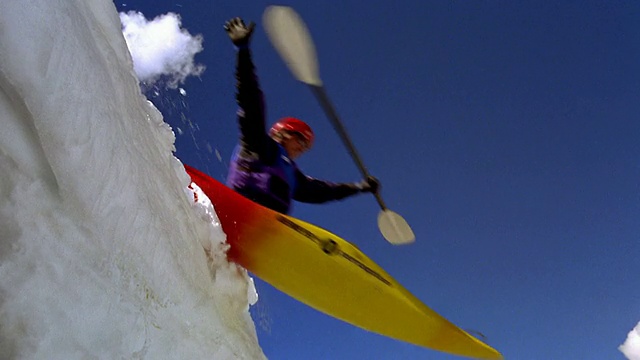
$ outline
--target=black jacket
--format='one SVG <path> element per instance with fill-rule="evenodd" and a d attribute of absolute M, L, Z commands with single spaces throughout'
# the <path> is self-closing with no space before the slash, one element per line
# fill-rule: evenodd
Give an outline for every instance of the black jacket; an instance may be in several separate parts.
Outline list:
<path fill-rule="evenodd" d="M 288 213 L 291 206 L 291 199 L 302 202 L 319 203 L 342 199 L 360 192 L 360 188 L 354 183 L 336 183 L 315 179 L 303 174 L 293 160 L 289 159 L 284 148 L 269 136 L 266 131 L 265 107 L 263 94 L 260 88 L 249 48 L 240 48 L 237 53 L 236 78 L 236 98 L 239 108 L 237 113 L 240 132 L 239 142 L 231 162 L 227 182 L 228 186 L 254 201 L 279 212 Z"/>

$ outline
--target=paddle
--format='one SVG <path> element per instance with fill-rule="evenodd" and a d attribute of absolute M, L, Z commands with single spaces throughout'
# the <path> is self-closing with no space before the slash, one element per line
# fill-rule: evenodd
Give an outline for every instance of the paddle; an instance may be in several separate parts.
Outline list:
<path fill-rule="evenodd" d="M 263 18 L 264 25 L 268 36 L 272 43 L 295 77 L 300 81 L 308 85 L 319 102 L 362 174 L 366 178 L 370 175 L 355 148 L 325 91 L 320 78 L 315 47 L 304 22 L 292 8 L 283 6 L 270 6 L 265 11 Z M 410 243 L 415 241 L 415 235 L 405 220 L 398 214 L 388 209 L 383 201 L 379 191 L 374 194 L 381 209 L 378 218 L 378 226 L 383 236 L 391 243 L 396 245 Z"/>

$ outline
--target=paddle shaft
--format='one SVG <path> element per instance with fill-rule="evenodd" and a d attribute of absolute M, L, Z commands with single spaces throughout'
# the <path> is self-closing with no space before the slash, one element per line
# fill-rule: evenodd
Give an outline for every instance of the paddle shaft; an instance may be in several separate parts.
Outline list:
<path fill-rule="evenodd" d="M 337 132 L 360 171 L 365 178 L 370 176 L 347 133 L 324 89 L 320 78 L 314 44 L 302 19 L 292 8 L 279 6 L 269 6 L 265 12 L 264 21 L 265 27 L 272 43 L 296 78 L 310 87 L 313 93 Z M 385 238 L 394 245 L 407 244 L 415 241 L 415 236 L 406 221 L 399 214 L 387 209 L 378 190 L 374 195 L 381 209 L 378 218 L 378 227 Z"/>
<path fill-rule="evenodd" d="M 319 85 L 308 84 L 316 98 L 332 124 L 335 130 L 339 135 L 347 149 L 363 176 L 365 178 L 370 177 L 369 173 L 351 140 L 331 101 L 329 99 L 323 86 Z M 382 210 L 388 210 L 380 194 L 377 190 L 374 195 L 378 203 Z"/>

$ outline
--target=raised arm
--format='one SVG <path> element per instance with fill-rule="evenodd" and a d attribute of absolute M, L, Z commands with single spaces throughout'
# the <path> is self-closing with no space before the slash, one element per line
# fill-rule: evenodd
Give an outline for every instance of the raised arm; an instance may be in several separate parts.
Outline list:
<path fill-rule="evenodd" d="M 234 18 L 226 23 L 224 28 L 237 50 L 237 57 L 235 77 L 236 77 L 236 98 L 239 108 L 237 113 L 240 132 L 240 140 L 243 150 L 253 152 L 259 154 L 263 154 L 267 145 L 267 141 L 264 97 L 259 85 L 249 46 L 251 37 L 255 26 L 253 22 L 246 26 L 241 18 Z"/>

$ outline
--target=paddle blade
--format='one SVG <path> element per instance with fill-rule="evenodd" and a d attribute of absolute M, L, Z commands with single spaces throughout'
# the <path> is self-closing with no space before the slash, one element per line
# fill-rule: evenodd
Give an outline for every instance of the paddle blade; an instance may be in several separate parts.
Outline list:
<path fill-rule="evenodd" d="M 284 6 L 269 6 L 265 11 L 263 17 L 263 23 L 267 34 L 271 42 L 286 64 L 295 77 L 300 81 L 310 85 L 322 86 L 322 82 L 319 77 L 319 73 L 316 53 L 314 45 L 307 28 L 304 22 L 301 18 L 292 8 Z"/>
<path fill-rule="evenodd" d="M 412 230 L 406 221 L 399 214 L 387 209 L 380 211 L 378 218 L 378 225 L 382 234 L 386 240 L 395 245 L 409 244 L 415 241 L 415 236 Z"/>

